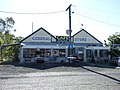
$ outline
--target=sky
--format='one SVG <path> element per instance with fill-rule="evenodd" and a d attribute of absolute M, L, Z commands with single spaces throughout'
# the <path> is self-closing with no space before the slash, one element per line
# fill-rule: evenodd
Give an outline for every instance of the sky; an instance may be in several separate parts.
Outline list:
<path fill-rule="evenodd" d="M 0 17 L 4 19 L 7 17 L 13 17 L 13 18 L 15 21 L 14 29 L 16 29 L 16 32 L 10 32 L 16 36 L 19 36 L 26 37 L 32 33 L 32 21 L 33 23 L 33 31 L 35 31 L 41 27 L 42 27 L 53 35 L 57 35 L 62 36 L 66 35 L 66 30 L 70 29 L 69 28 L 69 15 L 68 11 L 65 11 L 70 4 L 72 4 L 71 11 L 74 12 L 71 16 L 71 20 L 72 36 L 83 28 L 99 40 L 104 43 L 104 40 L 107 40 L 108 36 L 113 34 L 118 33 L 120 32 L 120 10 L 119 12 L 120 6 L 120 0 L 0 0 Z M 6 12 L 14 12 L 16 13 L 4 13 Z M 1 12 L 1 11 L 5 11 L 5 12 Z M 80 25 L 83 24 L 83 26 Z"/>

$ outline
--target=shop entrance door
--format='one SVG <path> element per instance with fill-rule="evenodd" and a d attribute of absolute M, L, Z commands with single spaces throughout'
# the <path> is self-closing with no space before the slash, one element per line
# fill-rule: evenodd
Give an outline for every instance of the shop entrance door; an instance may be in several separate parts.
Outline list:
<path fill-rule="evenodd" d="M 83 62 L 83 59 L 84 55 L 83 51 L 78 51 L 78 56 L 77 56 L 79 61 L 82 62 Z"/>

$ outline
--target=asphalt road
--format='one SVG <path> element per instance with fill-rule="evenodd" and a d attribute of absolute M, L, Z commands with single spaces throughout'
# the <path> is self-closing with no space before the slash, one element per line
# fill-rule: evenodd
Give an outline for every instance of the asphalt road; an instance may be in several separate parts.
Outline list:
<path fill-rule="evenodd" d="M 65 65 L 54 65 L 50 64 L 50 65 L 11 65 L 0 65 L 0 90 L 120 90 L 120 68 L 106 68 L 89 66 L 79 65 L 71 65 L 73 66 Z"/>

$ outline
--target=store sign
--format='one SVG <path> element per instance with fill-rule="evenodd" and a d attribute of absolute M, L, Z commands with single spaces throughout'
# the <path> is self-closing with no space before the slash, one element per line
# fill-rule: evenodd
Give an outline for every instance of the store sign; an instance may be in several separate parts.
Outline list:
<path fill-rule="evenodd" d="M 85 42 L 90 41 L 90 38 L 75 38 L 74 41 L 79 42 Z"/>
<path fill-rule="evenodd" d="M 67 36 L 56 36 L 56 37 L 58 41 L 63 41 L 61 40 L 65 41 L 63 40 L 69 41 L 69 37 Z"/>
<path fill-rule="evenodd" d="M 51 38 L 49 37 L 32 37 L 32 40 L 51 40 Z"/>

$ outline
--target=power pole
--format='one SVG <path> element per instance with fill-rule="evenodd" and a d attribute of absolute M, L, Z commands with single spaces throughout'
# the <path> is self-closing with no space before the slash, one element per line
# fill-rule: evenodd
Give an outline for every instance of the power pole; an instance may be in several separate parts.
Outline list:
<path fill-rule="evenodd" d="M 33 21 L 32 23 L 32 34 L 33 32 Z"/>
<path fill-rule="evenodd" d="M 69 9 L 69 42 L 70 54 L 70 63 L 72 63 L 72 57 L 71 59 L 72 55 L 72 50 L 71 37 L 71 31 L 72 33 L 71 26 L 71 8 L 72 4 L 70 4 L 68 8 L 65 10 L 68 11 Z"/>

